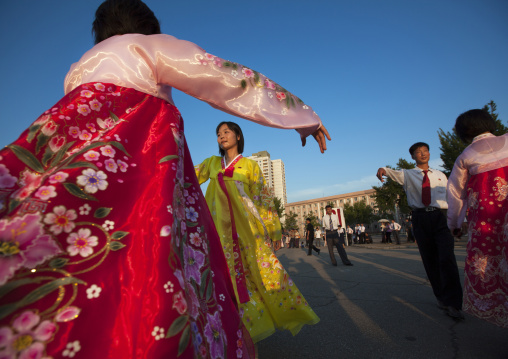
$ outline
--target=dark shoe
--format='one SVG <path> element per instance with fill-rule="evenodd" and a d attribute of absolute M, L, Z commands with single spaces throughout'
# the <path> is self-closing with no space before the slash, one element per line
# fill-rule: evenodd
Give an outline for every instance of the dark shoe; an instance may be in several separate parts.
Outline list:
<path fill-rule="evenodd" d="M 313 254 L 307 254 L 307 256 L 311 256 Z"/>
<path fill-rule="evenodd" d="M 318 250 L 318 255 L 320 255 L 321 250 Z"/>
<path fill-rule="evenodd" d="M 347 263 L 344 265 L 349 266 L 353 266 L 353 264 L 351 263 Z"/>
<path fill-rule="evenodd" d="M 464 320 L 465 318 L 461 310 L 457 309 L 453 307 L 449 306 L 446 311 L 446 314 L 454 319 L 459 320 Z"/>
<path fill-rule="evenodd" d="M 332 263 L 333 266 L 337 266 L 337 263 Z"/>

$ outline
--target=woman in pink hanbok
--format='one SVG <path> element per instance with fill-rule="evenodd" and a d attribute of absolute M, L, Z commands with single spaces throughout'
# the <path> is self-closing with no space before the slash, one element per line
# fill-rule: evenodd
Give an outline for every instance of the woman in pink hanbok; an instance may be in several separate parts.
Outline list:
<path fill-rule="evenodd" d="M 508 329 L 508 133 L 498 137 L 492 134 L 496 127 L 495 122 L 487 111 L 477 109 L 465 112 L 457 118 L 455 128 L 457 135 L 466 143 L 471 143 L 456 160 L 448 182 L 447 194 L 448 198 L 448 225 L 454 236 L 462 236 L 461 228 L 467 213 L 468 231 L 469 237 L 465 267 L 463 311 Z"/>
<path fill-rule="evenodd" d="M 182 118 L 171 97 L 171 88 L 175 87 L 226 112 L 267 126 L 296 129 L 304 142 L 311 133 L 325 151 L 326 130 L 313 110 L 274 82 L 246 67 L 211 55 L 192 43 L 161 34 L 158 21 L 151 10 L 140 0 L 107 0 L 98 8 L 93 26 L 97 44 L 70 68 L 65 80 L 65 96 L 41 116 L 15 141 L 0 151 L 0 358 L 248 358 L 253 356 L 253 345 L 240 317 L 227 265 L 214 224 L 199 186 L 184 135 Z"/>

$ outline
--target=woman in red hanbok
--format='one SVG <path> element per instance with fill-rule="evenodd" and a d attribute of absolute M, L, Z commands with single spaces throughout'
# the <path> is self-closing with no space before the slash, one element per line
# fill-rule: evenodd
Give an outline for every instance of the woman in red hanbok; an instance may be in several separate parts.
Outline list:
<path fill-rule="evenodd" d="M 467 212 L 469 238 L 465 268 L 463 310 L 468 313 L 508 329 L 508 134 L 497 136 L 492 135 L 496 125 L 489 113 L 483 110 L 471 110 L 457 117 L 455 129 L 459 137 L 466 143 L 471 143 L 456 160 L 448 184 L 447 192 L 449 205 L 448 214 L 448 226 L 456 236 L 460 236 L 462 225 Z"/>
<path fill-rule="evenodd" d="M 175 87 L 224 111 L 268 126 L 297 129 L 303 139 L 313 133 L 324 151 L 326 130 L 316 114 L 294 96 L 257 72 L 207 53 L 194 44 L 160 33 L 158 21 L 148 7 L 139 0 L 108 0 L 98 8 L 94 25 L 96 45 L 72 66 L 65 80 L 65 96 L 35 121 L 19 138 L 0 152 L 0 358 L 39 358 L 43 357 L 110 358 L 247 358 L 253 356 L 252 343 L 241 321 L 227 266 L 214 225 L 196 178 L 184 135 L 182 118 L 171 98 L 171 88 Z"/>

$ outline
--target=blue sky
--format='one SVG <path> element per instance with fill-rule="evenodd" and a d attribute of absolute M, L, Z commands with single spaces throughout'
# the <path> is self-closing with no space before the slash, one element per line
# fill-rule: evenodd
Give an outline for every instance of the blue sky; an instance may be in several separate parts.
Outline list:
<path fill-rule="evenodd" d="M 320 116 L 332 137 L 325 155 L 320 153 L 314 140 L 309 139 L 307 146 L 302 149 L 297 132 L 264 127 L 228 115 L 178 91 L 174 92 L 174 99 L 184 117 L 188 144 L 195 164 L 217 153 L 215 127 L 221 120 L 238 121 L 246 137 L 245 156 L 266 149 L 273 159 L 282 159 L 285 163 L 288 198 L 290 202 L 368 189 L 379 183 L 375 176 L 378 167 L 396 163 L 400 157 L 410 160 L 408 149 L 413 142 L 422 141 L 429 142 L 434 166 L 440 165 L 438 129 L 451 130 L 456 117 L 465 110 L 482 107 L 492 99 L 497 103 L 499 116 L 505 124 L 508 118 L 508 2 L 504 0 L 434 0 L 264 1 L 189 1 L 147 0 L 148 4 L 160 20 L 163 32 L 196 43 L 212 54 L 249 66 L 276 81 L 310 105 Z M 2 44 L 0 95 L 0 146 L 9 144 L 42 113 L 63 97 L 63 80 L 72 63 L 93 45 L 91 26 L 95 10 L 102 1 L 93 0 L 20 0 L 1 3 L 0 8 L 0 37 Z"/>

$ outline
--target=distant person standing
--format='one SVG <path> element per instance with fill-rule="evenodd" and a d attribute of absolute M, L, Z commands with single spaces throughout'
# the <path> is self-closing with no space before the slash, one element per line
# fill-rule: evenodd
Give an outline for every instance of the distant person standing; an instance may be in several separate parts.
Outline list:
<path fill-rule="evenodd" d="M 347 228 L 346 233 L 349 246 L 350 245 L 352 245 L 353 238 L 353 234 L 354 232 L 352 228 L 348 225 Z"/>
<path fill-rule="evenodd" d="M 421 141 L 411 146 L 409 151 L 417 166 L 413 169 L 394 170 L 386 167 L 378 168 L 377 177 L 384 183 L 383 176 L 387 176 L 403 186 L 407 196 L 408 204 L 412 209 L 413 230 L 427 276 L 430 282 L 439 307 L 444 310 L 451 317 L 455 319 L 464 319 L 462 312 L 462 289 L 454 251 L 454 239 L 447 225 L 446 211 L 448 207 L 446 196 L 447 177 L 443 173 L 429 167 L 428 163 L 430 158 L 429 145 Z"/>
<path fill-rule="evenodd" d="M 354 230 L 355 232 L 355 244 L 359 244 L 360 242 L 360 229 L 359 231 L 360 225 L 358 224 L 357 223 Z"/>
<path fill-rule="evenodd" d="M 386 223 L 385 227 L 386 243 L 393 243 L 391 239 L 392 229 L 392 227 L 390 223 Z"/>
<path fill-rule="evenodd" d="M 393 236 L 397 245 L 400 245 L 400 240 L 399 235 L 401 227 L 402 226 L 398 223 L 393 219 L 392 218 L 391 228 Z"/>
<path fill-rule="evenodd" d="M 366 231 L 364 224 L 362 224 L 364 223 L 360 224 L 359 230 L 360 236 L 360 242 L 361 244 L 365 244 L 365 229 Z"/>
<path fill-rule="evenodd" d="M 414 243 L 415 241 L 415 239 L 413 233 L 412 224 L 411 220 L 407 219 L 406 218 L 406 223 L 407 241 L 409 243 Z"/>
<path fill-rule="evenodd" d="M 319 255 L 320 253 L 320 249 L 316 248 L 313 243 L 314 241 L 314 227 L 311 223 L 311 219 L 307 217 L 306 222 L 306 239 L 308 246 L 308 253 L 309 257 L 312 253 L 312 250 L 316 251 Z"/>
<path fill-rule="evenodd" d="M 334 253 L 334 244 L 338 251 L 340 257 L 344 265 L 349 266 L 353 265 L 349 260 L 346 252 L 343 246 L 339 242 L 339 238 L 338 231 L 339 225 L 338 216 L 333 214 L 331 205 L 328 205 L 324 208 L 326 209 L 326 213 L 323 217 L 321 222 L 326 234 L 326 239 L 331 260 L 333 266 L 337 266 L 337 262 Z"/>
<path fill-rule="evenodd" d="M 316 246 L 319 247 L 321 246 L 321 239 L 322 233 L 319 227 L 316 227 L 314 232 L 315 236 Z"/>

